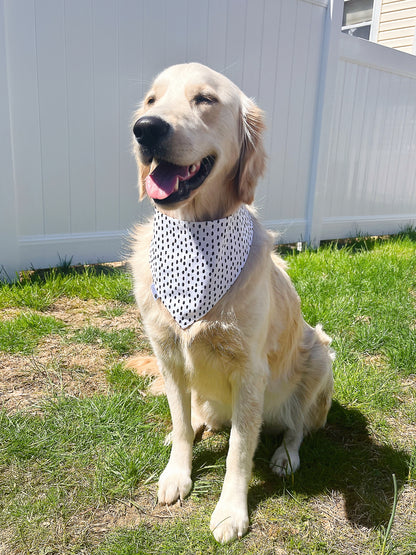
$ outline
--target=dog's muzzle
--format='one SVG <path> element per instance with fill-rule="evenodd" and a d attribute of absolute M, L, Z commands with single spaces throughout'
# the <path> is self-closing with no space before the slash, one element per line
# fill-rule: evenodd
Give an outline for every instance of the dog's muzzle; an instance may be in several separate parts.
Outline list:
<path fill-rule="evenodd" d="M 136 139 L 143 151 L 143 153 L 149 156 L 153 155 L 157 150 L 161 143 L 170 133 L 172 128 L 169 123 L 157 116 L 143 116 L 137 120 L 133 127 L 133 133 Z"/>

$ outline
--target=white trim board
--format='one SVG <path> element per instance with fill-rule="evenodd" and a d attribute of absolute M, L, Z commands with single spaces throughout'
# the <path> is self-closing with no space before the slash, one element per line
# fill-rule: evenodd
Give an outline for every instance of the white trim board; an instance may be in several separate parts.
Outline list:
<path fill-rule="evenodd" d="M 19 248 L 20 267 L 25 269 L 32 267 L 32 262 L 36 260 L 36 268 L 54 267 L 65 261 L 70 261 L 74 264 L 81 263 L 89 264 L 119 261 L 127 258 L 129 251 L 127 231 L 110 231 L 106 232 L 49 235 L 43 236 L 26 236 L 20 237 L 18 242 Z"/>
<path fill-rule="evenodd" d="M 371 216 L 373 215 L 344 217 L 331 217 L 323 218 L 321 229 L 321 240 L 334 239 L 338 237 L 352 237 L 358 235 L 396 234 L 408 226 L 416 226 L 416 214 L 387 214 L 389 215 Z"/>
<path fill-rule="evenodd" d="M 327 8 L 329 1 L 330 0 L 301 0 L 304 2 L 319 6 L 325 8 Z"/>
<path fill-rule="evenodd" d="M 285 220 L 261 220 L 261 223 L 270 231 L 275 234 L 274 240 L 275 244 L 283 244 L 296 242 L 305 240 L 306 226 L 306 219 L 289 219 Z"/>
<path fill-rule="evenodd" d="M 61 234 L 38 235 L 28 236 L 20 236 L 18 241 L 20 246 L 55 244 L 81 242 L 86 242 L 98 240 L 119 239 L 127 238 L 128 231 L 124 230 L 122 231 L 113 231 L 95 232 L 83 233 Z"/>
<path fill-rule="evenodd" d="M 416 78 L 416 59 L 414 55 L 400 51 L 356 37 L 352 37 L 344 33 L 341 33 L 340 42 L 340 59 L 346 62 L 356 65 L 373 68 L 382 71 L 414 79 Z"/>

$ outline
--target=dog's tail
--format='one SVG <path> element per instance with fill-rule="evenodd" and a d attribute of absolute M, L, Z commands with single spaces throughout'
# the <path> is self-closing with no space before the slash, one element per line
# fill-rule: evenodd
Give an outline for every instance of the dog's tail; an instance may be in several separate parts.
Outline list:
<path fill-rule="evenodd" d="M 140 376 L 153 377 L 155 378 L 149 387 L 149 392 L 154 395 L 160 395 L 165 394 L 165 385 L 155 357 L 137 355 L 137 356 L 130 357 L 126 363 L 126 367 L 134 371 Z"/>

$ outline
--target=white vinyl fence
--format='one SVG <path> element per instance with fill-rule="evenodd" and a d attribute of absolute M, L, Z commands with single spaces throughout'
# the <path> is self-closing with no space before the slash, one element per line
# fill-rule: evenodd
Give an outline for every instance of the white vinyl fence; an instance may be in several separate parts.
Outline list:
<path fill-rule="evenodd" d="M 131 154 L 131 114 L 155 75 L 169 64 L 198 60 L 229 76 L 265 110 L 268 128 L 265 140 L 269 158 L 267 174 L 258 187 L 256 202 L 265 225 L 281 232 L 280 242 L 304 240 L 317 244 L 322 239 L 347 237 L 358 233 L 393 233 L 416 221 L 416 57 L 340 33 L 343 0 L 63 0 L 0 0 L 0 268 L 11 277 L 20 269 L 46 267 L 72 258 L 73 263 L 118 260 L 125 254 L 126 231 L 150 213 L 149 202 L 138 203 L 135 166 Z"/>

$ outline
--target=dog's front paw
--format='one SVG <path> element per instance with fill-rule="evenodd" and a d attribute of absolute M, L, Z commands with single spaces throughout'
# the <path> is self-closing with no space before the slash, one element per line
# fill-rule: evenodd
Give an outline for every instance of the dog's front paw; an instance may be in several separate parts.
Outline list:
<path fill-rule="evenodd" d="M 239 508 L 238 503 L 226 502 L 219 500 L 211 518 L 210 527 L 216 540 L 221 543 L 226 543 L 242 537 L 247 532 L 249 524 L 249 520 L 246 506 L 240 507 Z"/>
<path fill-rule="evenodd" d="M 300 462 L 299 454 L 297 451 L 288 449 L 282 444 L 275 452 L 272 457 L 270 463 L 270 467 L 275 474 L 282 477 L 290 476 L 292 474 L 299 468 Z"/>
<path fill-rule="evenodd" d="M 192 487 L 192 481 L 190 477 L 190 473 L 181 468 L 174 467 L 168 464 L 159 479 L 158 498 L 158 504 L 165 504 L 169 505 L 174 503 L 179 499 L 184 499 L 189 493 Z"/>

